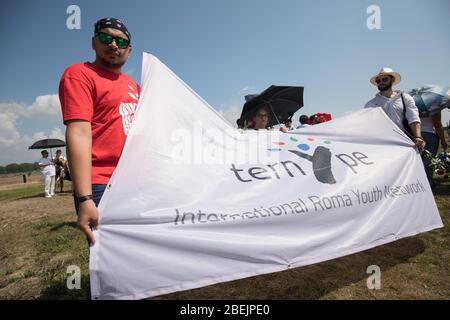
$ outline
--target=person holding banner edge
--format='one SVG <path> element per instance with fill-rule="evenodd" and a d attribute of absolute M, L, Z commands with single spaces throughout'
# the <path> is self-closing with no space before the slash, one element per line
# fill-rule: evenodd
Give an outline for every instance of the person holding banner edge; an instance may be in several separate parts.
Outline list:
<path fill-rule="evenodd" d="M 370 82 L 378 88 L 379 92 L 375 97 L 365 104 L 365 108 L 381 107 L 392 121 L 412 139 L 417 147 L 422 150 L 425 146 L 425 142 L 421 135 L 421 123 L 418 110 L 416 106 L 413 98 L 409 95 L 398 90 L 393 90 L 392 87 L 401 81 L 401 77 L 399 73 L 395 72 L 390 68 L 382 68 L 379 73 L 371 78 Z M 410 126 L 410 131 L 409 129 L 405 126 Z M 403 121 L 406 119 L 407 123 Z"/>
<path fill-rule="evenodd" d="M 59 95 L 66 132 L 67 152 L 71 177 L 73 182 L 75 208 L 78 216 L 78 226 L 86 236 L 89 243 L 93 245 L 95 241 L 92 230 L 98 227 L 99 213 L 97 207 L 121 155 L 130 123 L 136 109 L 140 89 L 134 80 L 122 71 L 122 67 L 128 59 L 131 53 L 131 35 L 122 21 L 114 18 L 105 18 L 96 21 L 92 43 L 92 47 L 96 54 L 96 58 L 93 63 L 87 62 L 72 65 L 66 69 L 61 79 L 59 87 Z"/>

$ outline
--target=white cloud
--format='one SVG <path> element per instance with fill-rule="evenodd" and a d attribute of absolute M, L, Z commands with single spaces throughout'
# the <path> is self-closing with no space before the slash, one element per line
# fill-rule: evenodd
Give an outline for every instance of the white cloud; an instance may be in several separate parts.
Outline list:
<path fill-rule="evenodd" d="M 251 90 L 253 89 L 249 86 L 244 86 L 246 87 L 241 88 L 238 93 L 238 95 L 243 95 L 241 94 L 247 93 Z"/>
<path fill-rule="evenodd" d="M 38 140 L 45 139 L 49 136 L 52 138 L 64 139 L 64 135 L 60 128 L 54 128 L 50 133 L 46 133 L 42 131 L 34 133 L 33 135 L 22 135 L 18 134 L 17 129 L 15 129 L 16 134 L 13 138 L 6 141 L 2 139 L 0 141 L 0 165 L 4 166 L 11 163 L 35 162 L 40 158 L 40 154 L 41 150 L 29 150 L 28 147 Z"/>
<path fill-rule="evenodd" d="M 51 95 L 46 95 L 38 96 L 32 104 L 28 106 L 22 103 L 14 102 L 0 103 L 0 114 L 11 113 L 17 116 L 22 116 L 28 118 L 38 116 L 49 117 L 53 117 L 57 118 L 61 113 L 61 108 L 58 95 L 55 94 Z"/>
<path fill-rule="evenodd" d="M 16 127 L 16 122 L 17 116 L 10 112 L 6 112 L 4 113 L 0 113 L 0 145 L 10 145 L 16 142 L 20 137 L 20 135 Z"/>
<path fill-rule="evenodd" d="M 61 128 L 56 127 L 48 132 L 43 131 L 39 131 L 29 135 L 21 133 L 18 128 L 18 122 L 21 118 L 34 120 L 37 117 L 44 117 L 48 120 L 57 120 L 61 115 L 59 100 L 57 95 L 44 95 L 38 96 L 32 104 L 28 106 L 22 103 L 13 102 L 7 103 L 0 103 L 0 165 L 6 165 L 10 163 L 35 162 L 40 156 L 40 150 L 28 150 L 29 146 L 36 141 L 50 137 L 64 140 L 64 134 Z"/>
<path fill-rule="evenodd" d="M 49 134 L 45 133 L 46 132 L 41 131 L 34 133 L 31 139 L 34 142 L 38 140 L 46 139 L 50 137 L 51 138 L 65 140 L 65 135 L 60 128 L 54 128 Z"/>
<path fill-rule="evenodd" d="M 61 114 L 61 107 L 58 95 L 54 94 L 55 95 L 50 95 L 38 96 L 33 104 L 29 108 L 29 112 L 30 116 L 35 115 L 56 116 Z"/>
<path fill-rule="evenodd" d="M 230 122 L 233 127 L 237 127 L 236 120 L 240 117 L 242 110 L 242 106 L 235 105 L 231 105 L 229 106 L 228 106 L 219 110 L 219 112 L 224 118 Z"/>

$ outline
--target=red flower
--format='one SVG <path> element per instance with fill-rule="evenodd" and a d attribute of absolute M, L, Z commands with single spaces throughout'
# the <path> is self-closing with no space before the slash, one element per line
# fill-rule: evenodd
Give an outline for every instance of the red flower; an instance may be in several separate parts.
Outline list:
<path fill-rule="evenodd" d="M 332 120 L 332 118 L 331 114 L 327 113 L 316 113 L 315 115 L 315 119 L 316 123 L 321 123 L 326 122 Z"/>

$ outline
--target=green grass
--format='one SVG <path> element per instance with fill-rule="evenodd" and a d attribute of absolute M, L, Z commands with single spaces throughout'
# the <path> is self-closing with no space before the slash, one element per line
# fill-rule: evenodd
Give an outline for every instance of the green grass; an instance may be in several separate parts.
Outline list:
<path fill-rule="evenodd" d="M 443 228 L 404 239 L 355 254 L 316 264 L 281 272 L 253 277 L 160 296 L 152 299 L 450 299 L 450 182 L 441 180 L 435 198 L 444 224 Z M 70 195 L 55 199 L 64 205 L 57 210 L 49 206 L 51 214 L 47 214 L 47 210 L 35 211 L 24 211 L 24 203 L 28 206 L 36 202 L 26 198 L 42 194 L 42 186 L 31 186 L 4 192 L 0 196 L 4 204 L 24 212 L 17 219 L 23 219 L 24 223 L 15 223 L 17 217 L 11 214 L 9 220 L 0 218 L 0 299 L 85 299 L 88 280 L 89 251 L 85 236 L 77 229 Z M 366 267 L 373 264 L 379 265 L 382 271 L 382 290 L 369 291 L 366 286 Z M 80 267 L 82 275 L 82 288 L 78 290 L 69 290 L 66 285 L 68 275 L 67 267 L 71 265 L 76 265 Z"/>
<path fill-rule="evenodd" d="M 44 196 L 44 187 L 42 182 L 38 184 L 24 184 L 20 187 L 10 190 L 6 190 L 0 191 L 0 202 L 5 201 L 12 201 L 24 198 L 39 196 Z M 64 181 L 64 190 L 71 190 L 71 181 Z M 55 191 L 59 192 L 59 188 Z"/>
<path fill-rule="evenodd" d="M 89 254 L 87 242 L 82 234 L 76 227 L 76 223 L 70 219 L 45 218 L 38 222 L 27 226 L 22 229 L 31 239 L 25 253 L 30 263 L 22 267 L 19 273 L 15 264 L 8 265 L 4 260 L 13 258 L 16 254 L 13 250 L 9 254 L 5 251 L 0 257 L 2 264 L 0 288 L 18 284 L 16 288 L 0 295 L 0 299 L 49 299 L 53 300 L 60 299 L 86 299 L 86 291 L 88 280 L 88 268 Z M 68 290 L 66 281 L 68 276 L 67 268 L 72 265 L 77 265 L 81 270 L 81 289 Z M 29 285 L 29 279 L 38 279 Z M 12 238 L 10 242 L 15 242 Z"/>
<path fill-rule="evenodd" d="M 35 196 L 42 194 L 43 196 L 43 186 L 39 185 L 29 185 L 31 186 L 26 186 L 21 188 L 10 190 L 1 191 L 0 194 L 0 202 L 3 201 L 11 201 L 26 197 L 30 197 Z"/>
<path fill-rule="evenodd" d="M 75 221 L 68 221 L 64 219 L 59 219 L 47 218 L 33 225 L 33 236 L 35 240 L 34 253 L 37 265 L 42 266 L 39 269 L 40 275 L 44 280 L 45 285 L 42 289 L 42 294 L 39 299 L 85 299 L 88 276 L 88 267 L 89 255 L 87 242 L 81 232 L 77 229 Z M 68 275 L 67 266 L 74 265 L 80 267 L 82 276 L 81 283 L 82 289 L 68 290 L 66 283 Z"/>
<path fill-rule="evenodd" d="M 442 276 L 449 275 L 450 256 L 447 252 L 450 245 L 450 199 L 445 196 L 437 196 L 436 199 L 446 227 L 345 257 L 283 272 L 259 276 L 156 297 L 155 299 L 318 299 L 339 299 L 343 298 L 368 299 L 382 299 L 387 291 L 387 298 L 404 298 L 408 299 L 423 298 L 446 299 L 450 298 L 450 289 L 448 279 L 442 282 Z M 33 272 L 27 274 L 28 278 L 38 276 L 42 279 L 42 285 L 40 299 L 85 299 L 88 276 L 88 250 L 86 241 L 73 220 L 49 218 L 45 218 L 31 226 L 31 233 L 34 240 L 33 254 L 36 266 Z M 370 291 L 365 288 L 366 273 L 365 268 L 372 264 L 379 264 L 383 271 L 383 279 L 385 287 L 381 292 Z M 82 271 L 82 290 L 70 290 L 66 288 L 67 268 L 70 264 L 78 265 Z M 411 288 L 404 283 L 411 283 L 414 289 L 410 292 Z M 405 292 L 398 291 L 403 285 Z M 347 289 L 352 293 L 348 297 Z M 419 292 L 415 292 L 419 286 Z"/>

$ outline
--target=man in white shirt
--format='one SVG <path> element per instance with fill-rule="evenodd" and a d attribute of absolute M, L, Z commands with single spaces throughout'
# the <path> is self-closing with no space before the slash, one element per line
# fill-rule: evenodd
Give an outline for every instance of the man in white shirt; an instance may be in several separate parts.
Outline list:
<path fill-rule="evenodd" d="M 409 95 L 398 90 L 393 90 L 392 86 L 399 83 L 401 81 L 401 77 L 399 73 L 395 72 L 390 68 L 382 68 L 378 74 L 371 78 L 370 82 L 377 87 L 380 92 L 371 100 L 365 105 L 365 108 L 381 107 L 387 115 L 401 130 L 405 131 L 402 122 L 404 118 L 404 114 L 403 109 L 406 108 L 405 116 L 411 129 L 416 147 L 423 149 L 425 146 L 425 142 L 421 135 L 421 125 L 418 111 L 413 98 Z"/>
<path fill-rule="evenodd" d="M 49 154 L 47 150 L 43 150 L 41 153 L 42 157 L 39 161 L 38 164 L 41 169 L 44 179 L 45 196 L 46 198 L 50 198 L 55 195 L 55 166 L 53 162 L 48 158 Z"/>

